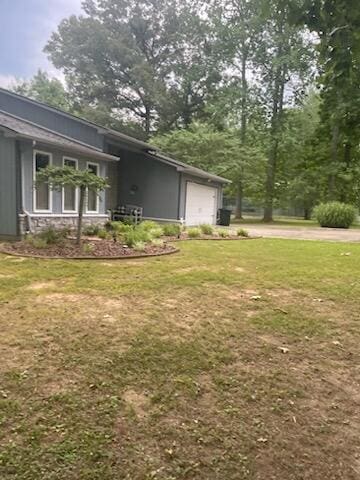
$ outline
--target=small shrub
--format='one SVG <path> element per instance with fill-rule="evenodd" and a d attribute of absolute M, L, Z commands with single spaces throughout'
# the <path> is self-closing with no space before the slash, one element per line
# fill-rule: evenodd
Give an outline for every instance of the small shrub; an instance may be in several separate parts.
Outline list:
<path fill-rule="evenodd" d="M 164 241 L 158 238 L 156 238 L 151 241 L 153 242 L 151 242 L 153 246 L 158 247 L 159 247 L 159 248 L 164 246 Z"/>
<path fill-rule="evenodd" d="M 242 228 L 239 228 L 237 231 L 237 236 L 242 237 L 248 237 L 249 235 L 248 231 Z"/>
<path fill-rule="evenodd" d="M 34 237 L 44 241 L 46 245 L 50 245 L 61 244 L 69 234 L 70 232 L 69 228 L 57 229 L 52 226 L 51 226 L 47 228 L 46 228 L 36 235 L 34 235 Z"/>
<path fill-rule="evenodd" d="M 99 225 L 87 225 L 83 230 L 84 235 L 89 236 L 97 236 L 98 234 L 101 229 Z"/>
<path fill-rule="evenodd" d="M 163 231 L 161 227 L 157 227 L 150 230 L 149 231 L 149 232 L 152 237 L 153 238 L 158 239 L 163 236 Z"/>
<path fill-rule="evenodd" d="M 228 238 L 230 235 L 230 231 L 225 229 L 219 229 L 218 231 L 218 235 L 222 238 Z"/>
<path fill-rule="evenodd" d="M 33 235 L 28 235 L 25 240 L 26 243 L 37 249 L 44 249 L 48 247 L 48 245 L 45 240 Z"/>
<path fill-rule="evenodd" d="M 355 220 L 357 215 L 357 210 L 354 206 L 347 204 L 339 202 L 329 202 L 318 205 L 314 210 L 313 214 L 316 219 L 321 227 L 340 228 L 349 228 Z"/>
<path fill-rule="evenodd" d="M 207 235 L 212 235 L 214 231 L 214 227 L 212 225 L 208 224 L 201 224 L 200 227 L 202 234 Z"/>
<path fill-rule="evenodd" d="M 131 248 L 137 243 L 140 242 L 147 243 L 151 241 L 152 239 L 150 232 L 147 232 L 139 228 L 132 228 L 132 229 L 126 232 L 122 235 L 123 240 L 126 245 Z"/>
<path fill-rule="evenodd" d="M 181 231 L 181 225 L 177 224 L 164 224 L 162 228 L 164 236 L 176 236 L 180 235 Z"/>
<path fill-rule="evenodd" d="M 108 237 L 108 232 L 104 229 L 100 229 L 97 234 L 97 236 L 101 239 L 107 239 Z"/>
<path fill-rule="evenodd" d="M 143 242 L 139 241 L 134 243 L 133 248 L 136 251 L 143 252 L 145 250 L 146 246 L 147 245 Z"/>
<path fill-rule="evenodd" d="M 119 234 L 126 232 L 134 228 L 134 226 L 132 225 L 117 221 L 107 221 L 105 225 L 105 229 L 110 232 L 115 232 Z"/>
<path fill-rule="evenodd" d="M 149 220 L 144 220 L 146 221 L 142 221 L 139 226 L 141 228 L 144 230 L 148 231 L 153 230 L 159 228 L 159 226 L 156 222 Z"/>
<path fill-rule="evenodd" d="M 193 228 L 189 228 L 187 231 L 189 238 L 197 238 L 201 236 L 201 232 L 200 228 L 194 227 Z"/>
<path fill-rule="evenodd" d="M 86 243 L 84 243 L 82 249 L 83 247 L 83 251 L 85 254 L 89 254 L 94 251 L 94 246 L 90 244 Z"/>

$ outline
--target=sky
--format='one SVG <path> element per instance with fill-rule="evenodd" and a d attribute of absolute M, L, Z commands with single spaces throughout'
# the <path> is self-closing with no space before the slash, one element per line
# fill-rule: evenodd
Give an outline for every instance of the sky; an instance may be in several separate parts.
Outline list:
<path fill-rule="evenodd" d="M 40 67 L 52 76 L 61 77 L 61 72 L 57 71 L 48 60 L 43 51 L 45 44 L 62 19 L 81 12 L 81 0 L 0 0 L 0 86 L 5 88 L 18 79 L 28 79 L 34 75 Z"/>

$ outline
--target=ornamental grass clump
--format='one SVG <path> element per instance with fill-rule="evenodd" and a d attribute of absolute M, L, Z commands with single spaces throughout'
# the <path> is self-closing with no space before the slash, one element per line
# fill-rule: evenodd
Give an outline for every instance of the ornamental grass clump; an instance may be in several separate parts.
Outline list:
<path fill-rule="evenodd" d="M 208 224 L 201 224 L 200 227 L 202 234 L 207 235 L 213 235 L 214 231 L 214 227 L 212 225 Z"/>
<path fill-rule="evenodd" d="M 181 233 L 181 225 L 177 224 L 164 224 L 162 228 L 164 236 L 179 236 Z"/>
<path fill-rule="evenodd" d="M 188 237 L 191 238 L 197 238 L 201 236 L 201 232 L 200 228 L 195 228 L 189 228 L 187 231 Z"/>
<path fill-rule="evenodd" d="M 218 235 L 223 238 L 227 238 L 230 237 L 230 231 L 225 229 L 219 229 L 218 231 Z"/>
<path fill-rule="evenodd" d="M 321 204 L 315 207 L 313 214 L 316 220 L 317 220 L 321 227 L 340 228 L 349 228 L 354 222 L 357 216 L 357 210 L 353 205 L 333 201 L 335 202 L 330 202 Z"/>
<path fill-rule="evenodd" d="M 237 236 L 242 237 L 249 237 L 249 235 L 248 231 L 242 228 L 239 228 L 237 231 Z"/>

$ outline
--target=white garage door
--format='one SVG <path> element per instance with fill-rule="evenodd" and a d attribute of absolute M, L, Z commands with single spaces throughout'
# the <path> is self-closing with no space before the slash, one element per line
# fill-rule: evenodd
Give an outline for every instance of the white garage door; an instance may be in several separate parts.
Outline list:
<path fill-rule="evenodd" d="M 191 182 L 187 182 L 186 201 L 185 219 L 186 225 L 215 224 L 216 220 L 217 194 L 217 189 L 215 188 Z"/>

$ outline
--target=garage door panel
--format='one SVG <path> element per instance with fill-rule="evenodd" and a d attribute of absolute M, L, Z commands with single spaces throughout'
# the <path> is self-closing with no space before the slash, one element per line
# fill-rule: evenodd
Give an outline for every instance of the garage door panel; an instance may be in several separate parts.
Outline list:
<path fill-rule="evenodd" d="M 216 223 L 217 190 L 216 188 L 203 185 L 192 182 L 187 182 L 186 201 L 185 221 L 187 225 L 198 225 L 207 223 L 212 224 Z"/>

